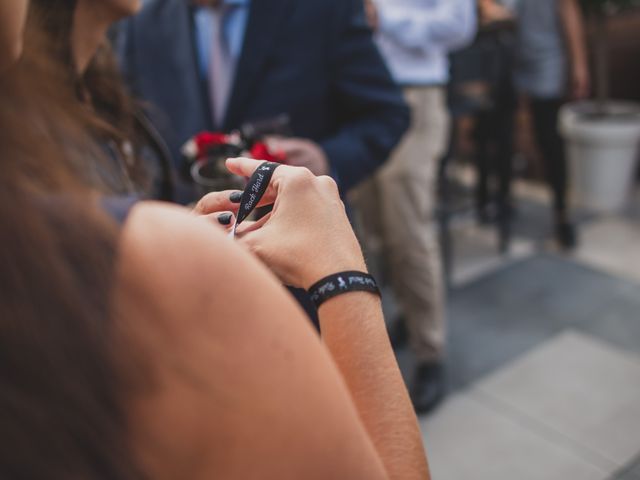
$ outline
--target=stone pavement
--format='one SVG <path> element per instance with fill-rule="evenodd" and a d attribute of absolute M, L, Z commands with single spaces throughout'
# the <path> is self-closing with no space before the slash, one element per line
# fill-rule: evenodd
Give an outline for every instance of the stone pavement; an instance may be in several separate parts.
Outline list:
<path fill-rule="evenodd" d="M 580 214 L 581 247 L 571 255 L 564 255 L 554 250 L 547 239 L 550 231 L 547 208 L 535 198 L 520 199 L 513 248 L 508 256 L 497 255 L 494 231 L 477 227 L 471 218 L 456 225 L 457 250 L 454 284 L 449 301 L 449 346 L 448 357 L 449 397 L 432 415 L 420 419 L 434 480 L 592 479 L 640 480 L 640 221 L 640 196 L 629 210 L 621 216 L 608 217 Z M 412 369 L 411 353 L 401 350 L 397 355 L 408 380 Z M 387 301 L 390 318 L 394 315 L 392 302 Z"/>

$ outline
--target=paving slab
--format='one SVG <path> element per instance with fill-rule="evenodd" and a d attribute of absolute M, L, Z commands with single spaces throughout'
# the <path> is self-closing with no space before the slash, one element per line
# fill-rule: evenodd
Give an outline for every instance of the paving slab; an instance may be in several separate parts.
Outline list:
<path fill-rule="evenodd" d="M 506 267 L 481 280 L 451 292 L 448 315 L 449 321 L 449 339 L 448 362 L 451 388 L 460 388 L 489 373 L 547 340 L 565 328 L 591 322 L 595 325 L 604 316 L 603 309 L 617 299 L 623 304 L 621 294 L 625 292 L 640 292 L 635 283 L 608 275 L 578 264 L 566 258 L 554 255 L 542 254 Z"/>
<path fill-rule="evenodd" d="M 640 480 L 640 454 L 631 463 L 620 471 L 613 477 L 613 480 Z"/>
<path fill-rule="evenodd" d="M 583 228 L 581 232 L 581 243 L 575 254 L 577 260 L 613 275 L 618 275 L 640 282 L 640 228 L 640 224 L 621 217 L 607 217 L 591 223 Z"/>
<path fill-rule="evenodd" d="M 565 480 L 571 479 L 590 480 L 603 480 L 607 473 L 566 449 L 551 442 L 477 401 L 468 394 L 459 394 L 452 398 L 432 416 L 421 421 L 425 444 L 430 458 L 432 478 L 439 480 Z"/>
<path fill-rule="evenodd" d="M 609 462 L 619 468 L 623 467 L 637 455 L 640 444 L 640 357 L 593 337 L 569 329 L 533 351 L 478 383 L 476 387 L 480 392 L 502 404 L 512 412 L 516 412 L 557 435 L 569 440 L 584 451 L 586 456 L 603 459 L 602 464 Z"/>
<path fill-rule="evenodd" d="M 591 319 L 578 325 L 577 328 L 623 348 L 640 354 L 640 284 L 638 286 L 615 296 L 609 304 L 604 306 L 601 310 L 593 315 Z"/>

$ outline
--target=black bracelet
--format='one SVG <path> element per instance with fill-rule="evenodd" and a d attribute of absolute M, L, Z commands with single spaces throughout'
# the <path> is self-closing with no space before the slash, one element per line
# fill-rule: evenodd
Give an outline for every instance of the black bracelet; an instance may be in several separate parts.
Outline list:
<path fill-rule="evenodd" d="M 373 293 L 380 296 L 380 291 L 374 278 L 370 275 L 366 273 L 355 271 L 347 271 L 334 274 L 324 278 L 309 288 L 308 292 L 312 301 L 317 308 L 329 299 L 345 293 L 360 291 Z"/>

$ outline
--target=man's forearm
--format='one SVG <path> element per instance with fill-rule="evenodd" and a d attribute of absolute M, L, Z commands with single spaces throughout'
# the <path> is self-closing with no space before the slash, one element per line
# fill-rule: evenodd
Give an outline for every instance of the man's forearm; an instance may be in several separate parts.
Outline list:
<path fill-rule="evenodd" d="M 410 125 L 410 111 L 404 103 L 372 113 L 369 117 L 353 121 L 345 126 L 336 135 L 319 143 L 329 159 L 331 170 L 343 194 L 350 189 L 373 174 L 388 158 Z"/>
<path fill-rule="evenodd" d="M 342 193 L 364 180 L 383 164 L 409 127 L 410 112 L 399 88 L 395 83 L 373 39 L 365 19 L 363 0 L 332 0 L 336 14 L 333 48 L 329 56 L 333 73 L 330 86 L 332 93 L 330 101 L 335 107 L 334 122 L 338 128 L 318 142 L 329 159 L 332 173 L 336 174 Z"/>

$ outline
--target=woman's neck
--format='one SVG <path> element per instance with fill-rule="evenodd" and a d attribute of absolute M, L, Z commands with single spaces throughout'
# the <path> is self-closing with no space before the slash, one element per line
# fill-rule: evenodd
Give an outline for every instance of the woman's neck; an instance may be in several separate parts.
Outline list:
<path fill-rule="evenodd" d="M 112 23 L 104 11 L 95 5 L 95 2 L 86 2 L 82 0 L 78 2 L 74 17 L 72 37 L 71 36 L 72 46 L 78 75 L 83 75 L 86 71 L 92 59 L 105 39 L 109 27 Z"/>

